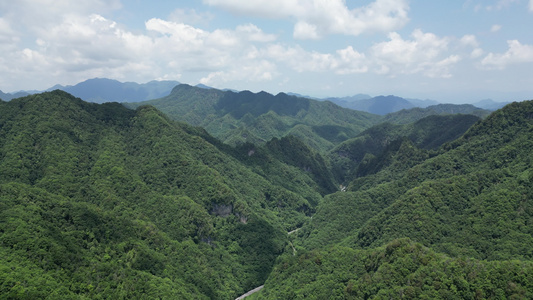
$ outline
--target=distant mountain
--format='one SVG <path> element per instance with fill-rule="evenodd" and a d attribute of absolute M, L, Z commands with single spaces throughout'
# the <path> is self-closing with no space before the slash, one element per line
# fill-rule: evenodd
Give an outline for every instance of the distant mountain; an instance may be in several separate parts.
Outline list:
<path fill-rule="evenodd" d="M 0 90 L 0 99 L 4 100 L 5 101 L 12 100 L 10 99 L 11 95 L 11 94 L 8 93 L 8 94 L 5 93 Z"/>
<path fill-rule="evenodd" d="M 387 114 L 382 121 L 385 122 L 389 122 L 395 124 L 406 124 L 414 122 L 428 116 L 433 115 L 467 114 L 476 116 L 482 118 L 488 116 L 491 112 L 487 110 L 476 107 L 470 104 L 439 104 L 437 105 L 433 105 L 426 108 L 414 107 L 416 108 L 406 109 Z"/>
<path fill-rule="evenodd" d="M 120 82 L 116 80 L 103 78 L 95 78 L 84 81 L 73 86 L 65 86 L 57 85 L 47 90 L 49 91 L 59 89 L 67 92 L 86 101 L 98 103 L 111 102 L 137 102 L 164 97 L 168 95 L 174 87 L 180 83 L 176 81 L 152 81 L 142 84 L 131 82 Z"/>
<path fill-rule="evenodd" d="M 374 114 L 383 115 L 393 112 L 414 107 L 414 105 L 408 101 L 403 98 L 392 95 L 387 96 L 379 96 L 369 99 L 359 101 L 354 103 L 354 107 L 358 110 L 366 111 Z"/>
<path fill-rule="evenodd" d="M 174 119 L 205 128 L 212 135 L 231 145 L 236 145 L 248 142 L 261 144 L 275 137 L 280 138 L 290 134 L 299 137 L 309 146 L 315 149 L 324 150 L 331 149 L 337 144 L 349 138 L 354 137 L 360 132 L 378 122 L 380 117 L 369 113 L 345 109 L 330 102 L 320 101 L 292 96 L 282 93 L 275 96 L 265 92 L 255 93 L 244 91 L 238 93 L 213 89 L 205 89 L 182 84 L 173 89 L 171 94 L 160 99 L 136 103 L 129 103 L 130 108 L 146 104 L 153 105 Z"/>
<path fill-rule="evenodd" d="M 290 92 L 285 93 L 290 96 L 294 96 L 302 98 L 306 98 L 316 100 L 322 100 L 322 99 L 315 97 L 314 97 L 307 95 L 303 95 L 298 93 Z"/>
<path fill-rule="evenodd" d="M 382 96 L 372 97 L 366 94 L 358 94 L 353 96 L 338 98 L 327 98 L 323 100 L 330 101 L 340 106 L 351 109 L 364 111 L 376 114 L 382 115 L 393 112 L 414 107 L 420 107 L 424 108 L 433 105 L 440 104 L 436 101 L 427 99 L 426 100 L 416 99 L 409 99 L 391 95 L 387 96 Z"/>
<path fill-rule="evenodd" d="M 510 103 L 511 102 L 497 102 L 491 99 L 485 99 L 480 101 L 472 104 L 474 105 L 474 106 L 489 110 L 493 111 L 501 108 Z"/>
<path fill-rule="evenodd" d="M 412 103 L 403 98 L 391 95 L 387 96 L 379 96 L 371 98 L 364 98 L 369 95 L 360 94 L 355 96 L 342 98 L 328 98 L 327 100 L 332 102 L 340 106 L 351 109 L 356 110 L 368 112 L 374 114 L 380 115 L 384 115 L 389 113 L 398 111 L 402 109 L 406 109 L 410 108 L 415 107 Z"/>
<path fill-rule="evenodd" d="M 426 108 L 426 107 L 434 105 L 438 105 L 439 103 L 438 101 L 427 99 L 424 100 L 411 98 L 406 98 L 406 100 L 413 104 L 416 107 Z"/>
<path fill-rule="evenodd" d="M 201 84 L 194 85 L 197 87 L 207 89 L 212 89 L 212 87 L 206 85 L 199 83 Z"/>
<path fill-rule="evenodd" d="M 29 93 L 25 92 L 7 93 L 5 93 L 0 90 L 0 99 L 4 100 L 5 101 L 9 101 L 13 99 L 23 97 L 29 95 Z"/>
<path fill-rule="evenodd" d="M 365 94 L 356 94 L 356 95 L 344 97 L 337 98 L 337 97 L 328 98 L 324 99 L 335 103 L 336 103 L 336 101 L 349 103 L 361 100 L 371 99 L 372 97 L 372 96 Z"/>

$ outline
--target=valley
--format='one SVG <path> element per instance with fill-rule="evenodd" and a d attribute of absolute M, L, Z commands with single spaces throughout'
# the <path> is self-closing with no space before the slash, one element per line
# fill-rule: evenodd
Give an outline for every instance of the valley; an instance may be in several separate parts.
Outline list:
<path fill-rule="evenodd" d="M 533 138 L 533 101 L 514 102 L 492 112 L 469 105 L 438 104 L 377 114 L 345 108 L 328 101 L 319 101 L 291 95 L 227 91 L 177 84 L 169 94 L 149 101 L 90 103 L 59 89 L 0 102 L 0 294 L 13 299 L 86 298 L 233 299 L 261 286 L 245 299 L 529 298 L 533 296 L 533 203 Z"/>

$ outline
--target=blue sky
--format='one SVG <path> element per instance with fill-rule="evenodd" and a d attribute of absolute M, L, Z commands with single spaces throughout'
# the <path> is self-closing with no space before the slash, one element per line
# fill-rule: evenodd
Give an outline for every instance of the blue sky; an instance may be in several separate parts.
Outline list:
<path fill-rule="evenodd" d="M 20 90 L 45 89 L 57 84 L 67 85 L 98 77 L 143 83 L 152 80 L 175 80 L 193 85 L 201 83 L 218 88 L 271 92 L 295 92 L 316 97 L 343 96 L 365 93 L 373 96 L 393 94 L 409 98 L 434 99 L 443 102 L 459 103 L 491 98 L 498 101 L 533 100 L 533 0 L 452 0 L 448 1 L 396 0 L 355 1 L 329 0 L 221 0 L 185 1 L 93 0 L 78 1 L 55 0 L 0 0 L 0 91 L 9 92 Z"/>

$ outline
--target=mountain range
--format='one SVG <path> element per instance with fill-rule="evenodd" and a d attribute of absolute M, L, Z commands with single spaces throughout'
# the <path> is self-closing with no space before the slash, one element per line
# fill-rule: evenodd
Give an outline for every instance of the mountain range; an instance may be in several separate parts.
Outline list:
<path fill-rule="evenodd" d="M 180 83 L 177 81 L 152 81 L 141 84 L 133 82 L 121 82 L 116 80 L 104 78 L 93 78 L 71 86 L 55 85 L 45 91 L 51 91 L 57 89 L 65 91 L 86 101 L 98 103 L 113 102 L 137 102 L 150 100 L 164 97 L 170 94 L 173 88 Z M 287 95 L 316 100 L 330 101 L 342 107 L 369 112 L 375 114 L 382 115 L 393 112 L 414 107 L 426 108 L 426 107 L 439 104 L 437 101 L 432 100 L 408 99 L 392 95 L 372 97 L 366 94 L 357 94 L 349 97 L 333 98 L 327 98 L 321 99 L 309 96 L 305 96 L 295 93 L 287 93 Z M 473 104 L 477 107 L 493 111 L 502 107 L 509 103 L 497 102 L 490 99 L 486 99 Z M 16 98 L 42 92 L 43 91 L 22 91 L 15 93 L 4 93 L 0 90 L 0 99 L 7 101 Z M 210 87 L 199 83 L 196 87 L 207 89 L 212 89 Z M 231 91 L 238 93 L 238 91 L 232 90 Z M 222 91 L 230 91 L 226 89 Z"/>
<path fill-rule="evenodd" d="M 314 149 L 323 150 L 329 149 L 339 142 L 355 136 L 364 129 L 374 124 L 379 120 L 379 116 L 364 112 L 345 109 L 330 102 L 313 100 L 289 95 L 282 93 L 274 96 L 265 92 L 253 93 L 249 91 L 235 92 L 200 88 L 183 84 L 175 87 L 169 95 L 159 99 L 135 103 L 127 103 L 128 107 L 138 107 L 144 105 L 153 105 L 173 119 L 205 128 L 210 134 L 231 145 L 235 145 L 247 142 L 254 143 L 264 143 L 275 137 L 280 138 L 289 134 L 300 138 L 308 145 Z"/>
<path fill-rule="evenodd" d="M 55 85 L 45 91 L 61 90 L 65 91 L 88 102 L 100 103 L 111 102 L 136 102 L 159 98 L 168 95 L 173 88 L 180 83 L 177 81 L 152 81 L 141 84 L 133 82 L 121 82 L 116 80 L 104 78 L 92 78 L 71 86 Z M 32 94 L 40 93 L 43 91 L 21 91 L 13 94 L 0 92 L 0 99 L 7 101 Z"/>
<path fill-rule="evenodd" d="M 136 102 L 159 98 L 166 96 L 180 82 L 174 81 L 152 81 L 142 84 L 131 82 L 127 82 L 123 83 L 116 80 L 101 78 L 95 78 L 84 81 L 73 86 L 65 86 L 57 85 L 47 90 L 48 91 L 59 89 L 67 92 L 86 101 L 98 103 L 111 102 Z"/>
<path fill-rule="evenodd" d="M 290 95 L 229 91 L 178 84 L 166 95 L 150 101 L 123 103 L 90 103 L 60 89 L 0 102 L 0 295 L 9 299 L 232 299 L 259 286 L 265 286 L 248 299 L 505 299 L 533 299 L 533 130 L 533 100 L 514 103 L 492 112 L 469 105 L 438 104 L 422 108 L 406 108 L 382 115 L 344 108 L 329 101 L 319 101 Z"/>
<path fill-rule="evenodd" d="M 367 96 L 363 95 L 359 97 L 339 99 L 327 99 L 333 102 L 340 106 L 356 110 L 363 111 L 379 115 L 383 115 L 404 109 L 407 109 L 415 107 L 412 103 L 403 98 L 391 95 L 387 96 L 379 96 L 371 98 L 363 98 Z"/>
<path fill-rule="evenodd" d="M 533 215 L 533 207 L 529 201 L 533 196 L 533 161 L 531 156 L 533 119 L 533 100 L 509 105 L 476 123 L 461 137 L 433 151 L 420 149 L 409 139 L 399 140 L 396 146 L 386 149 L 383 157 L 373 163 L 382 165 L 378 172 L 357 177 L 350 182 L 345 191 L 328 195 L 318 207 L 315 215 L 293 237 L 292 243 L 299 255 L 286 254 L 279 262 L 256 299 L 289 298 L 327 298 L 333 295 L 341 299 L 380 298 L 430 298 L 434 299 L 455 298 L 529 298 L 533 296 L 533 254 L 532 249 L 533 233 L 528 225 Z"/>
<path fill-rule="evenodd" d="M 287 245 L 287 232 L 301 226 L 322 198 L 320 191 L 331 192 L 330 177 L 315 181 L 326 168 L 321 157 L 301 143 L 290 138 L 272 142 L 265 147 L 230 148 L 209 136 L 204 130 L 170 120 L 153 107 L 145 106 L 133 111 L 117 103 L 97 104 L 85 102 L 65 92 L 57 90 L 0 103 L 0 283 L 0 294 L 9 298 L 130 298 L 153 297 L 189 299 L 231 299 L 266 280 L 276 258 Z"/>
<path fill-rule="evenodd" d="M 9 101 L 13 99 L 26 96 L 30 94 L 30 93 L 22 91 L 21 92 L 11 93 L 5 93 L 1 91 L 0 92 L 0 99 L 1 99 L 5 101 Z"/>

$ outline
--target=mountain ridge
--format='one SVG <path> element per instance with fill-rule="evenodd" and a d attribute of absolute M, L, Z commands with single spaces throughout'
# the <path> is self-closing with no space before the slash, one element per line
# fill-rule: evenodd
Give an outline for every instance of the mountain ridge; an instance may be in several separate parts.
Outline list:
<path fill-rule="evenodd" d="M 248 165 L 231 148 L 209 137 L 204 130 L 171 120 L 153 107 L 144 105 L 133 111 L 117 103 L 94 104 L 86 102 L 63 91 L 56 90 L 0 103 L 0 255 L 1 294 L 26 298 L 66 297 L 141 298 L 148 294 L 154 297 L 217 299 L 233 298 L 265 280 L 277 256 L 284 250 L 288 231 L 300 226 L 321 197 L 312 178 L 302 167 L 321 165 L 316 156 L 301 166 L 295 160 L 292 167 L 271 156 L 266 161 Z M 267 172 L 280 178 L 272 181 L 261 172 L 270 164 L 276 167 Z M 293 179 L 297 184 L 281 186 L 278 182 L 290 183 Z M 18 283 L 20 278 L 27 278 L 23 286 Z"/>
<path fill-rule="evenodd" d="M 175 87 L 169 96 L 162 98 L 143 102 L 126 104 L 131 107 L 148 104 L 153 105 L 174 119 L 203 127 L 211 134 L 225 142 L 235 145 L 243 142 L 264 143 L 274 137 L 279 138 L 291 134 L 300 138 L 314 149 L 321 149 L 330 148 L 339 140 L 344 140 L 348 137 L 353 136 L 362 129 L 377 121 L 380 117 L 367 113 L 344 109 L 332 103 L 297 97 L 282 93 L 274 95 L 265 92 L 253 93 L 249 91 L 234 92 L 211 89 L 207 90 L 183 84 Z M 324 124 L 331 126 L 324 131 Z"/>

